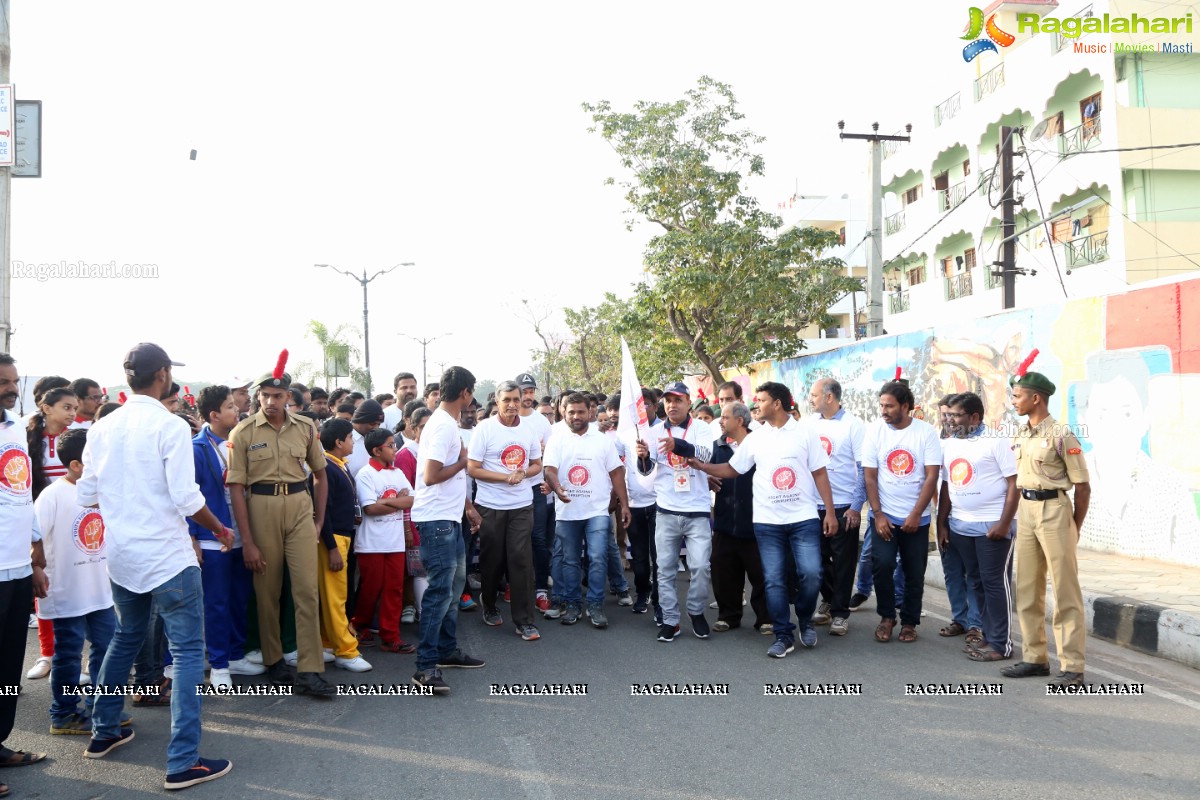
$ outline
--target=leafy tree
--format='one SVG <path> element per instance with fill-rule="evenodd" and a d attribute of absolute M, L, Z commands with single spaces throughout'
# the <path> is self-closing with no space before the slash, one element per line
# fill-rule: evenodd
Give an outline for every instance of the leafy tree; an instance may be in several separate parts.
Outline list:
<path fill-rule="evenodd" d="M 842 260 L 822 256 L 823 251 L 837 244 L 837 234 L 813 228 L 783 228 L 782 218 L 761 209 L 757 200 L 743 191 L 746 178 L 764 175 L 764 159 L 753 150 L 765 139 L 740 125 L 743 116 L 730 86 L 703 76 L 683 99 L 670 103 L 640 101 L 631 112 L 616 112 L 608 101 L 583 105 L 594 121 L 588 131 L 598 133 L 613 147 L 629 176 L 621 182 L 628 203 L 627 228 L 644 219 L 662 229 L 648 244 L 644 254 L 646 278 L 635 286 L 634 297 L 621 319 L 620 329 L 648 336 L 649 348 L 664 360 L 687 353 L 676 365 L 676 372 L 695 361 L 716 381 L 722 380 L 721 368 L 759 360 L 794 356 L 804 345 L 800 333 L 808 324 L 826 322 L 828 306 L 861 286 L 846 275 Z M 668 345 L 668 335 L 681 348 Z"/>
<path fill-rule="evenodd" d="M 369 391 L 370 380 L 366 370 L 354 364 L 354 360 L 360 358 L 360 352 L 347 336 L 359 336 L 357 329 L 350 325 L 343 324 L 332 330 L 323 322 L 310 319 L 305 336 L 316 340 L 321 352 L 321 364 L 315 365 L 310 361 L 299 362 L 294 369 L 294 374 L 307 377 L 310 385 L 318 385 L 318 379 L 324 379 L 320 384 L 323 388 L 332 389 L 331 380 L 332 376 L 326 371 L 326 365 L 332 361 L 339 350 L 350 355 L 350 377 L 351 388 L 365 393 Z"/>

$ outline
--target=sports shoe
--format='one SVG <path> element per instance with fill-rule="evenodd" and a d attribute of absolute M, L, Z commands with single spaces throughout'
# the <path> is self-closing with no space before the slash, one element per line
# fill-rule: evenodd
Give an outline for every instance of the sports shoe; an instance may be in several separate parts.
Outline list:
<path fill-rule="evenodd" d="M 30 614 L 28 624 L 28 628 L 33 629 L 38 629 L 38 619 L 36 614 Z"/>
<path fill-rule="evenodd" d="M 414 606 L 405 606 L 402 612 L 401 619 L 401 624 L 413 624 L 416 620 L 416 610 Z"/>
<path fill-rule="evenodd" d="M 817 642 L 817 633 L 814 625 L 810 622 L 802 627 L 800 631 L 800 642 L 803 647 L 808 648 L 812 648 L 816 646 Z"/>
<path fill-rule="evenodd" d="M 701 614 L 697 615 L 689 615 L 692 625 L 694 634 L 697 638 L 704 639 L 709 638 L 710 632 L 710 627 L 704 615 Z"/>
<path fill-rule="evenodd" d="M 260 675 L 266 672 L 266 668 L 260 662 L 253 662 L 244 657 L 242 659 L 229 661 L 228 666 L 228 670 L 231 675 L 245 675 L 247 676 Z"/>
<path fill-rule="evenodd" d="M 630 591 L 628 589 L 616 593 L 617 599 L 617 605 L 623 607 L 628 607 L 634 605 L 634 600 L 631 595 Z"/>
<path fill-rule="evenodd" d="M 263 659 L 261 650 L 252 650 L 244 654 L 244 660 L 254 664 L 263 665 Z"/>
<path fill-rule="evenodd" d="M 556 603 L 558 604 L 553 604 L 543 612 L 545 619 L 558 619 L 565 615 L 567 607 L 565 603 Z"/>
<path fill-rule="evenodd" d="M 844 617 L 833 617 L 829 631 L 830 635 L 841 636 L 845 635 L 848 631 L 848 620 Z"/>
<path fill-rule="evenodd" d="M 380 648 L 382 652 L 403 654 L 408 655 L 416 652 L 416 646 L 403 640 L 389 641 L 381 640 Z"/>
<path fill-rule="evenodd" d="M 208 759 L 200 758 L 197 764 L 189 769 L 182 772 L 167 775 L 163 787 L 168 790 L 178 790 L 222 777 L 231 771 L 232 765 L 231 761 L 220 759 Z"/>
<path fill-rule="evenodd" d="M 435 668 L 416 672 L 412 678 L 412 683 L 417 686 L 430 687 L 435 694 L 450 694 L 450 688 L 445 682 L 442 677 L 440 669 Z"/>
<path fill-rule="evenodd" d="M 860 592 L 855 592 L 852 597 L 849 604 L 849 609 L 852 611 L 859 611 L 864 602 L 869 598 L 869 594 L 864 594 Z"/>
<path fill-rule="evenodd" d="M 452 668 L 480 668 L 485 666 L 485 661 L 471 657 L 460 650 L 456 650 L 454 653 L 446 657 L 439 658 L 437 665 L 439 669 Z"/>
<path fill-rule="evenodd" d="M 764 624 L 758 627 L 758 630 L 761 635 L 774 635 L 773 624 Z"/>
<path fill-rule="evenodd" d="M 525 641 L 535 641 L 541 638 L 537 628 L 531 624 L 527 625 L 516 627 L 516 633 Z"/>
<path fill-rule="evenodd" d="M 375 635 L 365 629 L 356 634 L 357 645 L 361 648 L 375 647 L 376 643 Z"/>
<path fill-rule="evenodd" d="M 730 623 L 724 620 L 719 620 L 713 624 L 712 629 L 715 632 L 726 632 L 732 629 Z"/>
<path fill-rule="evenodd" d="M 119 736 L 111 739 L 91 739 L 84 753 L 84 758 L 98 759 L 104 757 L 113 750 L 135 739 L 135 731 L 131 728 L 122 728 L 119 732 Z"/>
<path fill-rule="evenodd" d="M 298 651 L 293 651 L 283 654 L 283 659 L 290 667 L 296 667 L 298 663 Z"/>
<path fill-rule="evenodd" d="M 499 626 L 503 624 L 503 619 L 497 609 L 490 609 L 484 608 L 483 613 L 483 620 L 484 624 L 494 627 Z"/>
<path fill-rule="evenodd" d="M 632 613 L 643 614 L 647 613 L 649 606 L 648 600 L 643 596 L 639 595 L 633 606 Z"/>
<path fill-rule="evenodd" d="M 1083 686 L 1085 682 L 1085 675 L 1081 672 L 1064 672 L 1057 673 L 1055 678 L 1050 681 L 1048 685 L 1059 687 L 1072 686 Z"/>
<path fill-rule="evenodd" d="M 360 655 L 352 658 L 335 657 L 333 664 L 339 668 L 358 673 L 369 671 L 374 667 Z"/>
<path fill-rule="evenodd" d="M 816 625 L 822 625 L 829 624 L 831 620 L 830 609 L 831 611 L 831 604 L 827 602 L 821 602 L 815 614 L 812 616 L 812 623 Z"/>
<path fill-rule="evenodd" d="M 794 651 L 794 643 L 792 639 L 780 636 L 776 638 L 775 642 L 771 645 L 767 652 L 767 655 L 774 658 L 784 658 L 788 654 Z"/>
<path fill-rule="evenodd" d="M 476 572 L 472 572 L 467 575 L 468 588 L 473 591 L 477 591 L 481 589 L 481 574 Z"/>
<path fill-rule="evenodd" d="M 281 660 L 267 667 L 267 673 L 271 682 L 276 685 L 294 685 L 296 678 L 296 670 L 282 659 Z"/>
<path fill-rule="evenodd" d="M 574 625 L 579 621 L 581 612 L 579 608 L 573 605 L 565 604 L 559 620 L 562 625 Z"/>
<path fill-rule="evenodd" d="M 212 668 L 210 674 L 210 683 L 212 687 L 217 688 L 219 687 L 232 688 L 232 683 L 229 669 L 225 668 Z"/>
<path fill-rule="evenodd" d="M 297 675 L 294 690 L 296 694 L 305 694 L 324 699 L 330 699 L 337 695 L 337 688 L 327 681 L 322 673 L 312 672 L 302 672 Z"/>
<path fill-rule="evenodd" d="M 36 659 L 33 665 L 27 672 L 25 676 L 28 679 L 42 679 L 47 677 L 51 671 L 52 659 L 49 657 L 41 656 Z"/>
<path fill-rule="evenodd" d="M 608 621 L 603 609 L 603 604 L 589 604 L 588 611 L 591 621 L 592 626 L 599 629 L 604 629 L 608 627 Z"/>
<path fill-rule="evenodd" d="M 323 663 L 334 663 L 336 656 L 334 650 L 331 648 L 323 648 Z"/>
<path fill-rule="evenodd" d="M 547 593 L 543 592 L 538 592 L 535 599 L 535 606 L 538 611 L 544 613 L 551 609 L 551 604 Z"/>
<path fill-rule="evenodd" d="M 465 593 L 460 599 L 459 606 L 459 611 L 468 611 L 475 610 L 478 606 L 475 600 Z"/>
<path fill-rule="evenodd" d="M 657 640 L 663 642 L 670 642 L 674 640 L 681 630 L 678 624 L 674 625 L 663 623 L 659 629 Z"/>
<path fill-rule="evenodd" d="M 90 735 L 92 728 L 92 719 L 89 714 L 76 712 L 60 720 L 51 720 L 50 734 L 58 735 Z"/>

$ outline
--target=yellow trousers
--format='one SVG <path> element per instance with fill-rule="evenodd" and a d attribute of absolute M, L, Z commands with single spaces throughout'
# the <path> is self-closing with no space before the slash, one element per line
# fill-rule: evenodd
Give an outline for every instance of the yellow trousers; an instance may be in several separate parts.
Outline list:
<path fill-rule="evenodd" d="M 328 555 L 330 551 L 321 543 L 317 543 L 318 553 L 320 608 L 320 625 L 322 641 L 325 648 L 332 648 L 337 658 L 352 659 L 359 656 L 358 643 L 352 632 L 346 615 L 348 564 L 351 537 L 334 534 L 334 540 L 344 565 L 342 569 L 335 572 L 329 568 Z"/>
<path fill-rule="evenodd" d="M 1076 550 L 1078 539 L 1071 501 L 1061 493 L 1057 498 L 1042 501 L 1021 499 L 1018 510 L 1018 528 L 1015 545 L 1016 565 L 1016 609 L 1023 641 L 1022 660 L 1028 663 L 1048 664 L 1045 606 L 1046 578 L 1049 573 L 1055 605 L 1052 623 L 1062 671 L 1084 673 L 1086 626 L 1085 609 L 1078 577 Z"/>

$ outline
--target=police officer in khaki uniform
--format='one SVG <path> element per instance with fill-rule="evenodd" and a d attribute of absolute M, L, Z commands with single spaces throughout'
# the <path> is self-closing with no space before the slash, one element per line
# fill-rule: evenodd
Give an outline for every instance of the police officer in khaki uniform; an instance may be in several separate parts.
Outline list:
<path fill-rule="evenodd" d="M 229 486 L 234 517 L 242 536 L 246 568 L 253 570 L 263 659 L 272 680 L 280 684 L 294 683 L 298 691 L 320 697 L 333 697 L 337 690 L 323 678 L 324 662 L 319 626 L 317 544 L 326 505 L 325 457 L 313 421 L 287 412 L 286 405 L 291 399 L 290 376 L 283 372 L 286 350 L 273 372 L 263 375 L 252 386 L 261 409 L 238 424 L 230 434 Z M 295 608 L 299 674 L 284 662 L 280 639 L 279 602 L 285 562 L 289 571 Z M 309 491 L 305 463 L 312 472 L 312 495 Z"/>
<path fill-rule="evenodd" d="M 1017 465 L 1017 485 L 1021 493 L 1015 549 L 1016 559 L 1016 606 L 1023 642 L 1021 662 L 1002 669 L 1003 676 L 1016 678 L 1050 675 L 1045 622 L 1045 581 L 1049 569 L 1055 604 L 1053 626 L 1062 672 L 1050 683 L 1061 686 L 1083 685 L 1086 617 L 1077 571 L 1076 547 L 1090 497 L 1089 475 L 1078 439 L 1065 427 L 1048 414 L 1047 401 L 1055 392 L 1055 385 L 1040 373 L 1027 372 L 1012 381 L 1014 407 L 1018 414 L 1029 418 L 1013 439 Z M 1074 486 L 1074 506 L 1067 493 Z"/>

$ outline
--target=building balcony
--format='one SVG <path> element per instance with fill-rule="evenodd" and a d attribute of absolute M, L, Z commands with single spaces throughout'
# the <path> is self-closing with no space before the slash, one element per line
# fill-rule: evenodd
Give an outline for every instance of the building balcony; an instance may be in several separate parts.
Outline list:
<path fill-rule="evenodd" d="M 934 113 L 935 123 L 935 127 L 940 127 L 944 122 L 957 116 L 961 109 L 961 92 L 956 92 L 955 94 L 935 107 Z"/>
<path fill-rule="evenodd" d="M 948 211 L 956 207 L 965 201 L 967 194 L 967 190 L 966 181 L 962 181 L 942 190 L 937 190 L 937 206 L 940 212 Z"/>
<path fill-rule="evenodd" d="M 955 275 L 944 277 L 946 301 L 950 301 L 969 296 L 973 294 L 973 288 L 971 274 L 970 270 Z"/>
<path fill-rule="evenodd" d="M 974 96 L 977 103 L 996 92 L 1005 85 L 1005 64 L 1002 62 L 974 81 Z"/>
<path fill-rule="evenodd" d="M 885 235 L 889 236 L 895 234 L 904 229 L 905 225 L 905 210 L 900 211 L 885 218 Z"/>
<path fill-rule="evenodd" d="M 1095 117 L 1059 135 L 1059 157 L 1065 157 L 1087 151 L 1098 147 L 1101 142 L 1100 136 L 1101 128 L 1100 117 Z"/>
<path fill-rule="evenodd" d="M 910 295 L 908 289 L 890 294 L 888 298 L 888 309 L 890 314 L 899 314 L 910 310 L 911 306 Z"/>
<path fill-rule="evenodd" d="M 1067 269 L 1072 269 L 1108 260 L 1109 256 L 1108 239 L 1108 231 L 1103 231 L 1074 239 L 1064 242 L 1064 251 Z"/>

